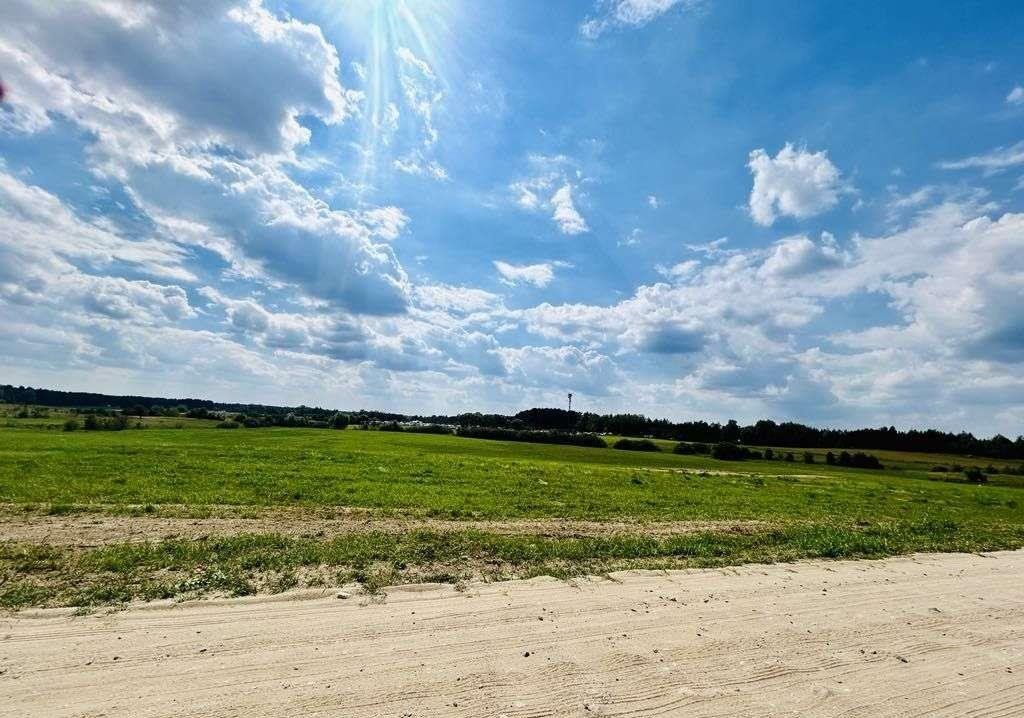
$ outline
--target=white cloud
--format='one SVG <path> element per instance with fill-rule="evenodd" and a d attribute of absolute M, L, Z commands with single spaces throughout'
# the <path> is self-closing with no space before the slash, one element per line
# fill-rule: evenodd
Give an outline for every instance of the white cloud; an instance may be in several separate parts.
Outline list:
<path fill-rule="evenodd" d="M 449 181 L 450 177 L 446 169 L 435 160 L 427 160 L 418 152 L 413 152 L 405 157 L 397 158 L 393 161 L 392 165 L 395 170 L 407 174 L 417 176 L 426 176 L 439 181 Z"/>
<path fill-rule="evenodd" d="M 176 147 L 197 147 L 223 143 L 250 153 L 284 152 L 308 141 L 309 134 L 296 120 L 301 115 L 313 115 L 328 124 L 337 124 L 353 111 L 354 97 L 339 84 L 339 56 L 316 26 L 274 16 L 257 3 L 236 6 L 223 0 L 187 0 L 177 3 L 120 0 L 43 4 L 22 0 L 5 3 L 5 21 L 0 29 L 0 72 L 12 90 L 10 101 L 29 132 L 50 124 L 49 112 L 61 113 L 97 135 L 97 144 L 110 156 L 128 155 L 139 160 L 176 151 Z"/>
<path fill-rule="evenodd" d="M 458 287 L 440 284 L 441 285 L 420 285 L 415 288 L 415 297 L 419 305 L 428 309 L 438 309 L 463 313 L 483 312 L 496 308 L 500 303 L 500 296 L 480 289 L 467 287 Z"/>
<path fill-rule="evenodd" d="M 354 111 L 356 97 L 339 83 L 340 57 L 316 26 L 269 13 L 258 1 L 241 4 L 187 0 L 180 3 L 109 1 L 65 3 L 56 23 L 53 6 L 15 0 L 5 8 L 5 22 L 0 29 L 0 74 L 17 89 L 12 100 L 23 121 L 19 131 L 38 131 L 59 114 L 94 137 L 85 154 L 88 168 L 102 179 L 118 181 L 167 237 L 215 251 L 241 275 L 265 274 L 267 280 L 295 285 L 300 293 L 325 299 L 349 310 L 373 314 L 404 311 L 408 303 L 408 279 L 386 242 L 395 239 L 407 220 L 399 208 L 387 207 L 350 211 L 332 208 L 287 174 L 288 164 L 310 135 L 298 118 L 312 116 L 327 124 L 338 124 Z M 64 30 L 69 26 L 77 28 L 72 38 Z"/>
<path fill-rule="evenodd" d="M 786 144 L 773 159 L 763 148 L 750 152 L 748 165 L 753 176 L 753 186 L 749 200 L 749 209 L 751 216 L 756 223 L 766 226 L 771 226 L 779 216 L 789 216 L 802 219 L 823 213 L 836 205 L 843 189 L 838 168 L 829 160 L 825 151 L 815 152 L 795 148 L 792 144 Z"/>
<path fill-rule="evenodd" d="M 572 196 L 572 186 L 568 183 L 564 183 L 552 196 L 550 200 L 553 210 L 552 218 L 563 234 L 574 235 L 589 231 L 586 221 L 576 208 Z"/>
<path fill-rule="evenodd" d="M 562 234 L 574 235 L 589 232 L 589 227 L 585 219 L 577 208 L 573 196 L 574 186 L 570 179 L 574 178 L 577 182 L 583 180 L 582 171 L 572 169 L 573 161 L 564 155 L 542 155 L 534 154 L 529 156 L 528 160 L 533 173 L 530 177 L 511 183 L 509 187 L 519 207 L 527 211 L 550 210 L 552 219 Z"/>
<path fill-rule="evenodd" d="M 694 9 L 702 5 L 702 0 L 598 0 L 595 15 L 587 18 L 579 27 L 580 34 L 589 39 L 594 39 L 611 30 L 627 27 L 637 27 L 645 25 L 677 6 L 687 9 Z"/>
<path fill-rule="evenodd" d="M 639 228 L 633 228 L 626 236 L 617 242 L 617 246 L 635 246 L 639 244 L 641 240 L 642 232 Z"/>
<path fill-rule="evenodd" d="M 493 262 L 503 282 L 512 286 L 521 283 L 528 283 L 540 288 L 546 287 L 554 278 L 554 270 L 558 263 L 542 263 L 527 265 L 515 265 L 499 260 Z"/>
<path fill-rule="evenodd" d="M 1005 99 L 1006 103 L 1012 105 L 1024 105 L 1024 87 L 1020 86 L 1015 86 L 1007 95 Z"/>
<path fill-rule="evenodd" d="M 414 54 L 408 47 L 402 46 L 394 51 L 400 62 L 399 79 L 407 106 L 422 120 L 424 135 L 424 145 L 429 147 L 437 142 L 439 135 L 434 123 L 434 116 L 437 108 L 443 100 L 444 95 L 437 77 L 428 63 Z"/>
<path fill-rule="evenodd" d="M 785 238 L 775 243 L 759 270 L 760 275 L 767 278 L 787 278 L 810 274 L 842 266 L 845 260 L 832 235 L 826 232 L 822 234 L 820 244 L 803 235 Z"/>
<path fill-rule="evenodd" d="M 654 195 L 649 195 L 647 199 L 648 204 L 650 208 L 654 209 L 658 209 L 660 205 L 658 197 Z"/>
<path fill-rule="evenodd" d="M 655 268 L 658 273 L 670 280 L 681 280 L 686 279 L 694 275 L 699 269 L 701 265 L 699 261 L 695 260 L 687 260 L 668 267 L 659 264 Z"/>
<path fill-rule="evenodd" d="M 949 170 L 972 169 L 982 169 L 988 172 L 997 172 L 1015 166 L 1024 164 L 1024 140 L 1008 147 L 1000 147 L 986 153 L 953 161 L 944 161 L 939 163 L 939 167 Z"/>

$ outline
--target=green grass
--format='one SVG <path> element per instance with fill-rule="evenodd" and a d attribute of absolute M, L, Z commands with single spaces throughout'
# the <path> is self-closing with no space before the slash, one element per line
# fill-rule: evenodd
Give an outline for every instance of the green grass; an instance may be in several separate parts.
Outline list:
<path fill-rule="evenodd" d="M 374 591 L 391 582 L 595 573 L 626 567 L 706 566 L 815 557 L 877 557 L 913 551 L 967 551 L 1024 546 L 1024 493 L 1008 476 L 1003 485 L 973 485 L 937 480 L 926 469 L 936 463 L 969 463 L 957 458 L 888 453 L 884 472 L 775 461 L 725 462 L 703 457 L 382 432 L 280 429 L 222 431 L 185 419 L 185 429 L 151 427 L 120 432 L 61 432 L 31 423 L 0 427 L 0 501 L 9 513 L 64 515 L 85 510 L 139 515 L 160 514 L 170 505 L 198 512 L 226 505 L 241 507 L 357 507 L 404 515 L 486 519 L 565 518 L 606 520 L 636 519 L 636 529 L 620 535 L 568 538 L 490 533 L 468 529 L 445 533 L 426 531 L 352 533 L 318 540 L 268 534 L 116 545 L 90 549 L 0 542 L 0 606 L 85 605 L 215 592 L 237 594 L 357 580 Z M 767 522 L 751 533 L 712 531 L 664 537 L 645 535 L 644 522 L 660 520 L 754 520 Z"/>
<path fill-rule="evenodd" d="M 1014 487 L 969 485 L 931 481 L 924 471 L 864 471 L 782 462 L 725 462 L 699 457 L 383 432 L 277 429 L 224 431 L 213 429 L 153 429 L 116 432 L 63 432 L 0 429 L 0 502 L 65 504 L 308 505 L 349 506 L 453 517 L 506 518 L 533 517 L 683 519 L 920 520 L 937 516 L 958 520 L 1024 523 L 1024 496 Z M 726 471 L 732 475 L 701 474 L 705 471 Z"/>

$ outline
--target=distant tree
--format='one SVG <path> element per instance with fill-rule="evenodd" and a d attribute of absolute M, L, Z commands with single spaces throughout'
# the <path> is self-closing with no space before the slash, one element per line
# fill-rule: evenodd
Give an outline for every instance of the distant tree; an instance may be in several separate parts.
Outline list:
<path fill-rule="evenodd" d="M 774 459 L 774 453 L 771 447 L 764 449 L 763 455 L 765 460 L 770 460 Z"/>
<path fill-rule="evenodd" d="M 78 430 L 80 427 L 78 420 L 74 418 L 69 418 L 64 422 L 63 429 L 66 432 L 70 432 Z"/>
<path fill-rule="evenodd" d="M 722 438 L 724 442 L 733 443 L 740 441 L 740 428 L 736 420 L 730 419 L 726 425 L 722 430 Z"/>
<path fill-rule="evenodd" d="M 803 460 L 805 464 L 815 464 L 815 459 L 814 454 L 810 452 L 803 452 Z"/>
<path fill-rule="evenodd" d="M 833 452 L 829 451 L 826 455 L 826 464 L 831 466 L 836 464 L 836 458 Z"/>
<path fill-rule="evenodd" d="M 348 414 L 338 412 L 333 415 L 330 420 L 330 426 L 335 429 L 346 429 L 350 422 L 350 418 Z"/>
<path fill-rule="evenodd" d="M 84 423 L 84 429 L 92 431 L 100 429 L 99 420 L 95 414 L 90 414 L 85 417 Z"/>

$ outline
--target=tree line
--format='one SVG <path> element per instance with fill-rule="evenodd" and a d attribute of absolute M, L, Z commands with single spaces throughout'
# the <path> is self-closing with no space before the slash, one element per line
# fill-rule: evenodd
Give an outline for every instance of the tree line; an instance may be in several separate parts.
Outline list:
<path fill-rule="evenodd" d="M 766 419 L 744 426 L 733 420 L 723 423 L 700 420 L 677 422 L 630 413 L 600 414 L 553 408 L 533 408 L 510 415 L 471 412 L 452 415 L 410 415 L 364 410 L 343 412 L 350 423 L 359 424 L 416 420 L 427 423 L 466 427 L 480 427 L 518 431 L 545 430 L 655 438 L 712 444 L 726 443 L 746 445 L 817 449 L 888 450 L 980 456 L 998 459 L 1024 460 L 1024 435 L 1013 440 L 998 434 L 989 438 L 979 438 L 968 432 L 953 433 L 936 430 L 899 430 L 894 427 L 851 429 L 818 428 L 794 422 L 778 422 Z M 309 425 L 314 422 L 332 425 L 338 410 L 316 407 L 285 407 L 255 404 L 221 403 L 203 399 L 178 399 L 136 396 L 120 396 L 1 385 L 0 403 L 102 409 L 115 409 L 122 413 L 140 412 L 141 416 L 172 412 L 193 416 L 223 412 L 249 417 L 251 425 Z"/>

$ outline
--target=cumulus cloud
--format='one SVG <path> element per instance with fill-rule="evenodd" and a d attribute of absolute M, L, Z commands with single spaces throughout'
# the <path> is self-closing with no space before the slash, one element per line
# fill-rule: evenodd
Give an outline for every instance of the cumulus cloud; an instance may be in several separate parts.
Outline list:
<path fill-rule="evenodd" d="M 186 0 L 176 3 L 126 1 L 37 3 L 26 0 L 13 0 L 5 5 L 5 21 L 0 32 L 0 70 L 13 91 L 10 100 L 30 131 L 50 124 L 49 112 L 61 113 L 94 133 L 110 155 L 128 154 L 139 160 L 169 151 L 176 146 L 206 146 L 221 143 L 254 153 L 283 152 L 308 141 L 309 135 L 296 118 L 310 114 L 331 125 L 340 122 L 353 111 L 353 98 L 338 81 L 339 57 L 316 26 L 274 16 L 258 3 Z"/>
<path fill-rule="evenodd" d="M 608 31 L 622 28 L 643 26 L 663 15 L 677 6 L 688 10 L 697 8 L 703 0 L 599 0 L 593 15 L 587 18 L 579 27 L 580 34 L 587 39 L 596 39 Z"/>
<path fill-rule="evenodd" d="M 564 266 L 559 263 L 541 263 L 526 265 L 516 265 L 496 259 L 493 263 L 499 274 L 502 282 L 512 286 L 522 283 L 531 284 L 540 288 L 546 287 L 554 278 L 556 266 Z"/>
<path fill-rule="evenodd" d="M 775 243 L 758 271 L 761 276 L 775 278 L 783 277 L 787 278 L 810 274 L 842 266 L 844 258 L 833 236 L 825 231 L 822 235 L 820 242 L 816 242 L 803 235 L 785 238 Z"/>
<path fill-rule="evenodd" d="M 570 390 L 596 396 L 606 395 L 621 379 L 620 371 L 612 359 L 598 351 L 571 346 L 526 346 L 515 348 L 503 348 L 498 352 L 504 361 L 510 380 L 520 385 L 546 387 L 560 392 Z"/>
<path fill-rule="evenodd" d="M 812 152 L 786 144 L 773 159 L 764 149 L 756 149 L 750 153 L 748 166 L 753 176 L 753 186 L 749 199 L 750 215 L 756 223 L 766 226 L 772 225 L 779 216 L 787 216 L 802 219 L 823 213 L 836 205 L 843 190 L 840 171 L 828 158 L 826 151 Z"/>
<path fill-rule="evenodd" d="M 397 238 L 408 219 L 398 207 L 382 207 L 351 211 L 330 207 L 289 176 L 283 159 L 308 140 L 309 132 L 298 120 L 310 115 L 327 124 L 338 124 L 354 111 L 356 98 L 339 84 L 339 55 L 317 26 L 272 14 L 258 2 L 239 4 L 224 2 L 80 2 L 57 7 L 17 1 L 9 9 L 11 18 L 0 30 L 0 71 L 17 89 L 15 107 L 27 121 L 19 129 L 28 133 L 43 128 L 52 115 L 61 115 L 92 134 L 87 157 L 94 174 L 118 180 L 168 237 L 180 234 L 214 251 L 243 274 L 265 273 L 269 279 L 294 285 L 300 292 L 357 312 L 385 314 L 405 311 L 408 304 L 408 279 L 387 243 Z M 62 30 L 68 22 L 78 29 L 70 40 Z"/>
<path fill-rule="evenodd" d="M 500 296 L 481 289 L 438 284 L 439 285 L 420 285 L 415 288 L 415 297 L 419 306 L 429 309 L 439 309 L 461 313 L 483 312 L 495 308 L 500 302 Z"/>
<path fill-rule="evenodd" d="M 1024 361 L 1024 325 L 1017 310 L 1024 302 L 1024 215 L 1011 213 L 989 218 L 990 206 L 964 200 L 943 202 L 922 209 L 905 229 L 873 237 L 855 235 L 843 244 L 826 232 L 818 240 L 802 235 L 784 238 L 768 248 L 707 256 L 705 265 L 692 260 L 660 271 L 670 281 L 639 287 L 631 297 L 608 305 L 546 304 L 506 313 L 528 332 L 552 341 L 578 344 L 612 356 L 631 356 L 634 366 L 645 357 L 670 357 L 682 375 L 673 384 L 656 384 L 660 392 L 688 401 L 728 402 L 741 398 L 765 413 L 804 419 L 925 423 L 957 428 L 959 421 L 992 428 L 994 418 L 977 407 L 983 396 L 1005 408 L 1007 397 L 1024 397 L 1024 382 L 1019 377 Z M 867 294 L 885 297 L 896 316 L 866 328 L 841 330 L 813 329 L 821 317 L 835 318 L 852 311 L 858 324 L 865 318 L 856 308 Z"/>
<path fill-rule="evenodd" d="M 1024 87 L 1017 85 L 1007 95 L 1005 99 L 1007 104 L 1017 106 L 1024 105 Z"/>

